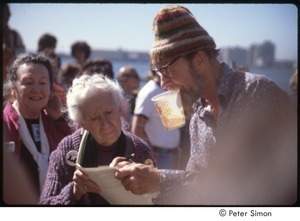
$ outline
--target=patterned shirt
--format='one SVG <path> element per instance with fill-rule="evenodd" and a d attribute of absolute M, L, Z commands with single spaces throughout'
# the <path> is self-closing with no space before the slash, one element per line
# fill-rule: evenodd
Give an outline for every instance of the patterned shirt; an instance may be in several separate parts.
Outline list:
<path fill-rule="evenodd" d="M 170 204 L 172 196 L 177 193 L 178 186 L 183 186 L 193 182 L 194 175 L 208 169 L 214 158 L 220 159 L 225 151 L 232 151 L 229 153 L 236 153 L 236 158 L 246 159 L 252 156 L 249 151 L 253 149 L 258 150 L 260 145 L 267 146 L 265 142 L 271 142 L 275 132 L 271 129 L 273 124 L 276 129 L 280 123 L 279 118 L 286 115 L 288 98 L 288 95 L 274 83 L 270 80 L 263 76 L 245 72 L 247 73 L 232 70 L 228 65 L 222 62 L 222 68 L 219 88 L 218 93 L 219 104 L 217 120 L 213 120 L 210 106 L 201 98 L 193 105 L 194 113 L 191 119 L 189 128 L 191 145 L 190 157 L 185 171 L 173 170 L 161 170 L 161 192 L 159 197 L 154 201 L 159 204 Z M 274 122 L 271 126 L 270 122 Z"/>

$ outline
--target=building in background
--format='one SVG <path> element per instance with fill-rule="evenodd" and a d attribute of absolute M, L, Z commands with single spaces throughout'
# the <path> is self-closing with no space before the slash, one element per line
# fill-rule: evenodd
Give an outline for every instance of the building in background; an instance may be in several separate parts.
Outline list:
<path fill-rule="evenodd" d="M 275 46 L 272 42 L 268 41 L 266 41 L 261 44 L 253 44 L 251 45 L 248 53 L 249 53 L 249 59 L 250 57 L 249 64 L 250 65 L 256 67 L 271 67 L 274 65 L 275 59 Z"/>
<path fill-rule="evenodd" d="M 278 66 L 278 62 L 275 59 L 275 51 L 276 47 L 275 44 L 270 41 L 266 41 L 260 44 L 251 44 L 249 48 L 235 47 L 231 47 L 221 48 L 219 59 L 229 64 L 231 64 L 232 67 L 236 66 L 267 67 L 272 67 L 276 65 Z M 292 61 L 291 64 L 293 63 Z"/>
<path fill-rule="evenodd" d="M 220 60 L 228 64 L 233 67 L 234 67 L 237 65 L 247 66 L 249 65 L 248 60 L 248 50 L 244 48 L 238 47 L 228 47 L 224 48 L 221 48 L 220 55 Z"/>

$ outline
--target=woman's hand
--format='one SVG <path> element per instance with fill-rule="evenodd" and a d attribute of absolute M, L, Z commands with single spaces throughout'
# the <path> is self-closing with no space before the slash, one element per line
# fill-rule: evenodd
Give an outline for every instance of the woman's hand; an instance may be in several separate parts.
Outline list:
<path fill-rule="evenodd" d="M 76 200 L 79 200 L 82 196 L 88 192 L 99 193 L 101 191 L 99 186 L 91 180 L 89 178 L 86 174 L 79 170 L 77 170 L 74 172 L 73 179 L 74 183 L 73 190 L 73 195 Z"/>
<path fill-rule="evenodd" d="M 60 98 L 57 93 L 53 92 L 52 92 L 49 98 L 48 105 L 47 103 L 46 109 L 47 113 L 54 119 L 57 119 L 63 114 L 61 110 L 62 106 L 62 103 Z"/>

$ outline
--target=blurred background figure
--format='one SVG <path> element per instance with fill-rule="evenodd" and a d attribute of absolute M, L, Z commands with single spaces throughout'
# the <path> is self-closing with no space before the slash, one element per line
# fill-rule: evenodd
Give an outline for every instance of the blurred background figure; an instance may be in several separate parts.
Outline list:
<path fill-rule="evenodd" d="M 10 10 L 8 4 L 3 4 L 3 43 L 2 41 L 3 47 L 3 79 L 6 79 L 7 73 L 8 75 L 8 70 L 11 63 L 15 58 L 18 54 L 26 52 L 25 51 L 25 47 L 23 43 L 23 41 L 19 33 L 15 30 L 10 28 L 9 25 L 9 19 L 11 15 Z"/>
<path fill-rule="evenodd" d="M 60 98 L 64 106 L 66 105 L 66 94 L 63 87 L 58 83 L 58 79 L 57 78 L 60 71 L 61 65 L 61 60 L 60 56 L 56 53 L 57 39 L 54 35 L 48 33 L 44 33 L 39 39 L 38 42 L 38 46 L 37 53 L 48 57 L 50 61 L 52 69 L 53 88 L 55 93 L 58 94 L 59 98 Z"/>
<path fill-rule="evenodd" d="M 92 75 L 96 73 L 100 73 L 110 78 L 110 79 L 114 79 L 114 75 L 112 62 L 110 60 L 106 59 L 96 59 L 90 61 L 83 67 L 82 74 Z"/>
<path fill-rule="evenodd" d="M 24 53 L 25 51 L 25 47 L 23 43 L 22 39 L 19 33 L 15 30 L 10 28 L 8 22 L 9 24 L 9 19 L 11 15 L 10 10 L 8 4 L 4 4 L 3 7 L 3 44 L 5 44 L 11 51 L 14 55 L 15 56 L 16 56 L 21 53 Z"/>
<path fill-rule="evenodd" d="M 56 54 L 56 50 L 57 40 L 55 36 L 51 34 L 47 33 L 46 33 L 39 37 L 38 44 L 37 53 L 43 53 L 48 56 L 56 60 L 57 64 L 57 68 L 60 68 L 61 64 L 61 60 L 59 56 Z"/>
<path fill-rule="evenodd" d="M 87 62 L 90 56 L 91 52 L 91 48 L 86 42 L 82 41 L 78 41 L 74 43 L 73 43 L 71 47 L 71 53 L 74 58 L 75 58 L 76 62 L 76 65 L 77 63 L 82 70 L 83 68 Z"/>
<path fill-rule="evenodd" d="M 68 63 L 63 66 L 58 74 L 58 82 L 64 89 L 66 93 L 72 84 L 73 79 L 80 73 L 81 69 L 79 65 L 77 64 L 72 63 Z"/>
<path fill-rule="evenodd" d="M 55 36 L 51 34 L 48 33 L 41 35 L 38 41 L 38 44 L 37 53 L 46 56 L 48 56 L 51 62 L 53 75 L 53 79 L 55 80 L 56 83 L 56 78 L 58 73 L 61 66 L 61 59 L 57 53 L 56 55 L 55 49 L 56 51 L 57 40 Z"/>
<path fill-rule="evenodd" d="M 160 169 L 177 169 L 179 166 L 179 162 L 180 150 L 179 146 L 180 138 L 180 129 L 170 130 L 166 130 L 163 125 L 154 104 L 151 100 L 153 97 L 166 91 L 160 87 L 160 78 L 153 70 L 148 74 L 153 78 L 143 87 L 142 87 L 138 94 L 136 99 L 136 103 L 132 120 L 132 132 L 134 133 L 148 143 L 151 148 L 157 161 L 157 167 Z"/>
<path fill-rule="evenodd" d="M 9 71 L 9 68 L 11 64 L 14 59 L 14 54 L 7 45 L 3 43 L 3 58 L 2 75 L 4 81 L 5 79 L 6 81 L 7 77 Z"/>
<path fill-rule="evenodd" d="M 3 200 L 5 204 L 10 205 L 37 205 L 39 198 L 38 194 L 34 191 L 33 184 L 28 177 L 28 171 L 26 171 L 23 164 L 17 159 L 5 148 L 3 150 Z"/>
<path fill-rule="evenodd" d="M 127 118 L 129 123 L 131 124 L 132 118 L 134 111 L 137 94 L 140 88 L 140 82 L 141 80 L 135 68 L 131 66 L 122 66 L 119 70 L 117 75 L 117 79 L 122 88 L 124 92 L 124 96 L 126 99 L 128 103 L 128 116 Z"/>
<path fill-rule="evenodd" d="M 37 53 L 46 56 L 48 56 L 51 60 L 52 65 L 53 69 L 53 76 L 55 81 L 59 70 L 61 66 L 61 59 L 57 53 L 56 55 L 55 49 L 56 51 L 57 40 L 55 36 L 51 34 L 48 33 L 41 35 L 38 41 L 38 44 Z"/>
<path fill-rule="evenodd" d="M 290 95 L 290 98 L 293 103 L 297 107 L 298 102 L 297 98 L 298 90 L 298 70 L 296 69 L 290 79 L 289 82 L 290 87 L 292 91 Z"/>

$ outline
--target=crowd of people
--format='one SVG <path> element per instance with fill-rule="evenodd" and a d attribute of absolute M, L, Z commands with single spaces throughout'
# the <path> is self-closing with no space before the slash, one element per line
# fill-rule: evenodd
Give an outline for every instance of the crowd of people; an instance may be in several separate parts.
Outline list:
<path fill-rule="evenodd" d="M 118 169 L 115 176 L 126 190 L 138 195 L 145 194 L 151 197 L 154 204 L 163 205 L 289 205 L 296 203 L 297 191 L 297 79 L 297 70 L 291 80 L 291 86 L 296 93 L 290 96 L 273 82 L 263 76 L 230 68 L 227 64 L 216 59 L 219 53 L 214 40 L 199 23 L 188 9 L 179 5 L 166 5 L 159 10 L 153 19 L 154 43 L 150 51 L 149 80 L 143 87 L 139 86 L 141 79 L 135 67 L 128 65 L 121 67 L 116 75 L 113 70 L 113 62 L 106 58 L 91 59 L 91 47 L 86 41 L 75 41 L 70 48 L 74 61 L 63 65 L 56 51 L 57 38 L 53 34 L 45 33 L 38 40 L 36 53 L 27 53 L 21 37 L 18 32 L 8 27 L 9 9 L 7 3 L 4 8 L 3 61 L 3 134 L 4 138 L 3 153 L 5 159 L 4 170 L 4 200 L 7 204 L 74 205 L 110 205 L 101 195 L 101 188 L 76 166 L 79 148 L 83 148 L 84 154 L 81 162 L 83 167 L 96 167 L 104 164 Z M 168 90 L 180 90 L 187 122 L 184 127 L 172 130 L 165 130 L 151 98 Z M 26 199 L 26 194 L 17 195 L 23 184 L 30 196 Z M 16 192 L 10 191 L 10 185 L 14 185 Z M 125 161 L 132 153 L 134 157 L 129 161 Z"/>

